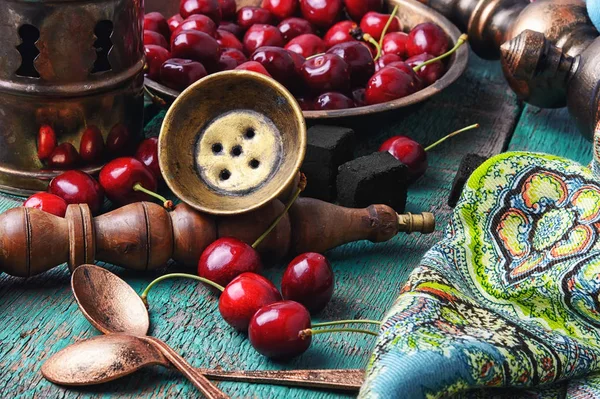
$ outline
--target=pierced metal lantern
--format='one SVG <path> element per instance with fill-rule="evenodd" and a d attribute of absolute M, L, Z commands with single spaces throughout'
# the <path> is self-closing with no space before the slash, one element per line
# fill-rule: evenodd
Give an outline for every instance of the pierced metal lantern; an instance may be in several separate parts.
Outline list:
<path fill-rule="evenodd" d="M 143 69 L 144 63 L 142 34 L 144 5 L 142 0 L 0 0 L 0 191 L 23 195 L 45 189 L 49 181 L 62 171 L 48 170 L 37 157 L 37 134 L 40 127 L 45 124 L 54 127 L 58 143 L 71 143 L 79 150 L 81 136 L 86 128 L 93 125 L 99 128 L 105 140 L 113 127 L 126 128 L 132 141 L 141 135 L 143 126 Z M 103 165 L 87 165 L 79 163 L 79 167 L 90 173 L 96 173 Z"/>

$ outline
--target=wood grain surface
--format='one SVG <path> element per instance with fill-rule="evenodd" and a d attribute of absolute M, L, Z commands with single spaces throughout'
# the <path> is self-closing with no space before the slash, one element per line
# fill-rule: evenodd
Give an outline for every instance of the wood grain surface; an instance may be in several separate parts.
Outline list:
<path fill-rule="evenodd" d="M 472 54 L 468 70 L 456 84 L 409 114 L 358 126 L 360 141 L 357 155 L 371 153 L 386 137 L 405 133 L 426 145 L 458 128 L 477 122 L 482 127 L 443 144 L 429 154 L 430 169 L 410 190 L 407 210 L 412 212 L 431 211 L 437 215 L 438 231 L 431 236 L 401 235 L 389 242 L 380 244 L 361 242 L 344 246 L 327 253 L 336 273 L 336 290 L 332 302 L 315 320 L 363 318 L 380 319 L 394 300 L 407 276 L 430 246 L 440 239 L 451 212 L 446 203 L 452 180 L 462 157 L 469 152 L 490 155 L 506 150 L 546 151 L 587 163 L 591 158 L 591 146 L 576 132 L 574 124 L 564 110 L 540 110 L 520 105 L 504 81 L 498 63 L 482 61 Z M 0 397 L 31 398 L 71 398 L 198 397 L 197 393 L 190 383 L 173 371 L 159 368 L 150 368 L 119 381 L 96 387 L 69 389 L 53 385 L 42 378 L 39 370 L 44 360 L 70 343 L 98 334 L 79 312 L 69 289 L 69 274 L 65 265 L 28 280 L 0 275 Z M 365 367 L 374 343 L 374 337 L 348 334 L 315 337 L 312 347 L 301 357 L 284 363 L 270 361 L 255 352 L 244 335 L 233 331 L 219 316 L 216 296 L 205 288 L 189 281 L 168 281 L 157 287 L 150 295 L 151 333 L 173 347 L 194 366 L 233 369 L 356 368 Z M 351 397 L 342 393 L 235 383 L 218 383 L 227 393 L 236 398 L 328 398 Z M 161 272 L 141 274 L 111 267 L 138 291 Z M 21 199 L 0 197 L 0 210 L 20 205 Z M 266 272 L 278 285 L 283 271 L 280 264 Z M 158 122 L 155 118 L 149 125 L 149 134 L 156 134 Z"/>

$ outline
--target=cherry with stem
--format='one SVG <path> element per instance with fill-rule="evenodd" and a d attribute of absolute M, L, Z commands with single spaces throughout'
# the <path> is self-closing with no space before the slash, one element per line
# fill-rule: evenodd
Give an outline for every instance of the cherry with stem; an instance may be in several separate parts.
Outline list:
<path fill-rule="evenodd" d="M 412 69 L 416 72 L 428 65 L 441 60 L 451 55 L 459 49 L 468 39 L 468 34 L 461 34 L 454 47 L 443 54 L 437 57 L 435 57 L 416 66 Z"/>

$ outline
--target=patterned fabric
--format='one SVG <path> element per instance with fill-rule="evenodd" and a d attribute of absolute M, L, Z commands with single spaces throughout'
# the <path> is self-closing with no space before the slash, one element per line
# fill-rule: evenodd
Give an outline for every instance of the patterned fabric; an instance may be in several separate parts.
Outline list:
<path fill-rule="evenodd" d="M 399 297 L 385 318 L 360 397 L 371 398 L 600 398 L 600 186 L 596 184 L 591 170 L 571 161 L 551 156 L 526 153 L 506 153 L 490 159 L 474 172 L 467 184 L 442 241 L 431 249 L 410 276 Z"/>

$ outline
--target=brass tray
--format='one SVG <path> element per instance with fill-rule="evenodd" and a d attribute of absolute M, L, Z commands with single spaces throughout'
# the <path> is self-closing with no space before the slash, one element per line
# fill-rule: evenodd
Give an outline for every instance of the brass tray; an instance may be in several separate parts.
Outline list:
<path fill-rule="evenodd" d="M 304 117 L 309 121 L 317 121 L 327 119 L 336 119 L 358 117 L 362 117 L 373 114 L 396 110 L 420 103 L 440 92 L 458 79 L 465 70 L 468 62 L 468 46 L 464 45 L 447 60 L 447 71 L 438 81 L 424 89 L 406 97 L 385 103 L 361 107 L 339 110 L 315 111 L 303 111 Z M 398 4 L 399 9 L 397 14 L 404 26 L 409 28 L 423 22 L 433 22 L 439 25 L 447 34 L 453 43 L 457 41 L 461 33 L 452 23 L 439 13 L 415 0 L 387 0 L 388 9 Z M 179 0 L 146 0 L 146 12 L 158 11 L 168 18 L 178 12 Z M 149 90 L 168 102 L 172 102 L 180 93 L 150 79 L 146 78 L 145 83 Z M 261 0 L 237 0 L 238 8 L 248 5 L 260 5 Z"/>

